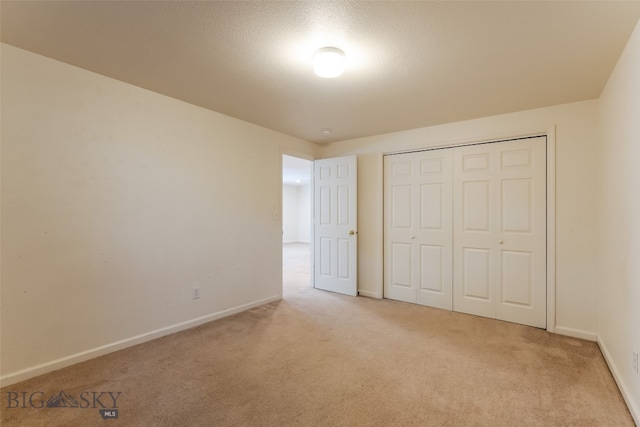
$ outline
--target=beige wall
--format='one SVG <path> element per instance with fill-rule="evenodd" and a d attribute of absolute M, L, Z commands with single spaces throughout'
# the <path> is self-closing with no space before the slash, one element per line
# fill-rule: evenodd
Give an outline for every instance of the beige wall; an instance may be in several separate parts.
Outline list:
<path fill-rule="evenodd" d="M 283 234 L 283 243 L 297 242 L 300 241 L 299 234 L 299 219 L 300 221 L 299 206 L 300 199 L 299 192 L 300 186 L 284 184 L 282 192 L 283 207 L 282 212 Z"/>
<path fill-rule="evenodd" d="M 325 146 L 320 154 L 323 158 L 353 154 L 358 155 L 359 205 L 359 290 L 361 294 L 378 297 L 382 296 L 382 175 L 382 155 L 386 153 L 475 141 L 490 140 L 503 137 L 512 137 L 544 132 L 555 126 L 556 142 L 556 293 L 555 330 L 561 333 L 595 340 L 597 327 L 597 255 L 596 242 L 598 234 L 597 194 L 598 182 L 598 153 L 597 100 L 583 102 L 504 115 L 347 141 Z"/>
<path fill-rule="evenodd" d="M 632 351 L 640 352 L 640 26 L 639 22 L 600 99 L 602 127 L 602 149 L 600 153 L 602 175 L 599 207 L 603 223 L 599 244 L 602 270 L 599 297 L 599 339 L 601 346 L 607 354 L 609 363 L 638 425 L 640 425 L 640 374 L 632 371 L 631 358 Z"/>
<path fill-rule="evenodd" d="M 1 376 L 6 384 L 281 297 L 281 222 L 273 219 L 274 210 L 281 210 L 281 152 L 292 151 L 313 155 L 315 145 L 2 44 L 1 275 Z M 201 287 L 201 299 L 191 300 L 191 290 L 194 283 Z"/>

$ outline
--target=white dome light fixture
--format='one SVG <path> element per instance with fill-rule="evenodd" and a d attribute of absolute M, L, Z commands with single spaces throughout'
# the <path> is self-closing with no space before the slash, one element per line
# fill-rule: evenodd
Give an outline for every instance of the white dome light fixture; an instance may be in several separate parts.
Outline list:
<path fill-rule="evenodd" d="M 324 47 L 317 50 L 314 55 L 314 73 L 320 77 L 327 78 L 334 78 L 343 74 L 344 70 L 345 55 L 343 51 L 335 47 Z"/>

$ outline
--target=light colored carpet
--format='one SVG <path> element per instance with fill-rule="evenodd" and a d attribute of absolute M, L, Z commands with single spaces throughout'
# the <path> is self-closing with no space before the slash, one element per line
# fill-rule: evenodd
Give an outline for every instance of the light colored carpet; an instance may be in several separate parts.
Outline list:
<path fill-rule="evenodd" d="M 395 426 L 634 426 L 633 421 L 595 343 L 554 335 L 539 329 L 393 301 L 343 296 L 310 288 L 307 253 L 287 258 L 284 300 L 102 357 L 2 389 L 2 426 L 51 426 L 56 425 L 103 426 Z M 7 409 L 7 391 L 42 390 L 51 395 L 63 390 L 73 397 L 85 390 L 122 391 L 118 401 L 119 419 L 102 420 L 96 409 L 62 408 L 37 409 L 21 408 Z"/>

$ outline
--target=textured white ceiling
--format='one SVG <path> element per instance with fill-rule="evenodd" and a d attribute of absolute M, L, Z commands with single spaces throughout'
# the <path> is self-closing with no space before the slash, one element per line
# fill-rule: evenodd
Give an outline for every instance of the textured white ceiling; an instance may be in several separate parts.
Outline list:
<path fill-rule="evenodd" d="M 345 1 L 281 2 L 263 1 L 197 2 L 83 1 L 1 1 L 1 41 L 238 118 L 311 141 L 323 143 L 582 100 L 597 98 L 640 16 L 640 2 L 582 1 L 359 2 Z M 345 50 L 348 60 L 345 75 L 336 79 L 322 79 L 312 74 L 311 61 L 314 50 L 331 44 Z M 322 128 L 332 128 L 330 136 L 322 136 Z"/>

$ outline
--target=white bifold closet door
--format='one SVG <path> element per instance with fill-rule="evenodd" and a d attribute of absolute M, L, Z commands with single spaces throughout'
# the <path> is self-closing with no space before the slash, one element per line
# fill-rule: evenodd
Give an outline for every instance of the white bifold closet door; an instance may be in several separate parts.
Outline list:
<path fill-rule="evenodd" d="M 464 147 L 454 149 L 454 275 L 454 310 L 542 328 L 546 328 L 546 138 L 540 138 Z"/>
<path fill-rule="evenodd" d="M 385 185 L 384 237 L 385 241 L 384 264 L 384 295 L 388 298 L 452 310 L 452 154 L 451 150 L 444 149 L 389 156 L 384 157 Z"/>
<path fill-rule="evenodd" d="M 384 223 L 385 251 L 384 297 L 545 328 L 546 324 L 546 138 L 541 137 L 495 143 L 466 146 L 386 156 L 384 165 L 385 217 Z"/>

